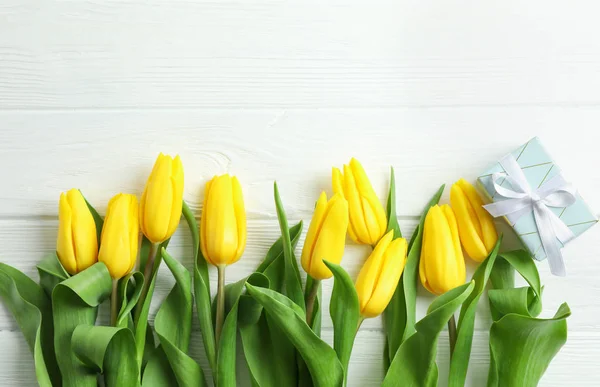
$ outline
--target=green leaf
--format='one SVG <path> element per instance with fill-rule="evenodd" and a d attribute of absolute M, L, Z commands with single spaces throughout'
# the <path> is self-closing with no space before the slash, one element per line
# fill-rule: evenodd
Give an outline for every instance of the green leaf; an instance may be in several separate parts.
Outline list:
<path fill-rule="evenodd" d="M 567 341 L 567 326 L 566 319 L 571 313 L 567 303 L 562 303 L 553 319 L 539 319 L 516 314 L 508 314 L 492 324 L 490 331 L 490 369 L 488 379 L 488 387 L 515 386 L 536 386 L 553 358 Z"/>
<path fill-rule="evenodd" d="M 486 259 L 479 266 L 473 275 L 472 280 L 476 285 L 473 291 L 462 305 L 457 330 L 457 338 L 453 353 L 451 357 L 448 387 L 461 387 L 465 385 L 472 345 L 476 312 L 478 303 L 485 289 L 494 266 L 500 245 L 502 241 L 502 236 L 500 236 L 494 248 Z"/>
<path fill-rule="evenodd" d="M 0 262 L 0 296 L 7 307 L 13 315 L 34 357 L 35 371 L 38 384 L 43 387 L 48 387 L 61 385 L 61 376 L 58 369 L 54 353 L 52 312 L 50 302 L 42 287 L 18 270 Z"/>
<path fill-rule="evenodd" d="M 132 331 L 127 328 L 100 326 L 78 325 L 73 332 L 72 341 L 72 349 L 81 362 L 91 369 L 95 373 L 103 373 L 105 386 L 140 387 L 139 367 L 136 358 L 136 350 L 134 337 Z"/>
<path fill-rule="evenodd" d="M 96 210 L 87 200 L 83 194 L 81 195 L 83 196 L 87 206 L 91 213 L 95 223 L 96 228 L 97 240 L 98 247 L 100 246 L 101 240 L 101 236 L 103 225 L 103 219 Z"/>
<path fill-rule="evenodd" d="M 347 378 L 348 365 L 351 355 L 360 317 L 360 310 L 358 296 L 353 282 L 349 276 L 341 266 L 324 261 L 325 265 L 332 271 L 334 278 L 334 285 L 331 297 L 330 309 L 330 313 L 334 329 L 334 348 L 336 352 L 344 371 L 345 379 Z"/>
<path fill-rule="evenodd" d="M 435 299 L 430 306 L 427 315 L 415 324 L 416 332 L 401 344 L 392 362 L 381 387 L 388 387 L 397 386 L 400 380 L 403 386 L 433 387 L 437 385 L 438 372 L 436 363 L 437 343 L 439 335 L 452 315 L 469 296 L 475 287 L 474 281 L 451 290 Z"/>
<path fill-rule="evenodd" d="M 153 358 L 149 361 L 144 372 L 144 385 L 153 385 L 162 378 L 150 378 L 150 384 L 146 381 L 147 375 L 154 375 L 159 374 L 169 367 L 167 374 L 173 376 L 177 384 L 181 386 L 205 386 L 206 382 L 202 369 L 192 358 L 187 355 L 190 341 L 193 303 L 191 291 L 192 284 L 191 277 L 186 268 L 168 254 L 163 247 L 160 253 L 165 263 L 175 278 L 176 283 L 161 305 L 154 321 L 155 331 L 160 341 L 160 345 L 153 354 Z"/>
<path fill-rule="evenodd" d="M 216 375 L 217 365 L 217 359 L 214 327 L 213 324 L 213 314 L 211 304 L 210 286 L 207 263 L 201 252 L 200 245 L 200 231 L 195 218 L 191 210 L 185 201 L 183 201 L 183 215 L 187 222 L 191 233 L 193 243 L 194 263 L 194 295 L 199 323 L 206 355 L 210 365 L 213 375 Z"/>
<path fill-rule="evenodd" d="M 283 237 L 279 237 L 273 244 L 269 249 L 264 259 L 260 264 L 256 270 L 256 272 L 264 273 L 271 264 L 278 260 L 284 261 Z M 289 229 L 289 233 L 291 240 L 292 250 L 295 249 L 300 238 L 303 226 L 303 222 L 299 221 L 298 223 Z"/>
<path fill-rule="evenodd" d="M 225 289 L 225 306 L 226 314 L 220 339 L 218 345 L 219 349 L 217 363 L 218 361 L 216 384 L 220 387 L 234 387 L 237 385 L 236 380 L 236 356 L 237 324 L 240 298 L 247 284 L 268 288 L 269 284 L 268 280 L 262 273 L 254 273 L 247 277 L 235 283 L 227 285 Z"/>
<path fill-rule="evenodd" d="M 287 297 L 268 289 L 263 289 L 246 284 L 248 291 L 265 309 L 268 315 L 277 326 L 279 326 L 300 353 L 308 368 L 315 386 L 320 387 L 337 387 L 343 385 L 343 369 L 334 350 L 326 343 L 319 338 L 306 323 L 303 310 Z"/>
<path fill-rule="evenodd" d="M 567 303 L 562 304 L 553 318 L 549 319 L 534 318 L 541 312 L 542 306 L 541 301 L 542 287 L 536 265 L 530 254 L 523 249 L 499 254 L 491 276 L 493 287 L 488 293 L 490 308 L 494 321 L 490 330 L 490 369 L 488 377 L 488 387 L 498 387 L 508 385 L 537 385 L 543 374 L 556 354 L 567 340 L 567 327 L 566 318 L 571 315 Z M 526 280 L 529 286 L 514 289 L 514 276 L 515 270 Z"/>
<path fill-rule="evenodd" d="M 387 215 L 388 223 L 387 232 L 394 230 L 394 239 L 402 237 L 401 229 L 398 222 L 396 208 L 396 199 L 395 180 L 395 176 L 393 167 L 391 167 L 390 178 L 390 184 L 388 197 L 387 204 Z"/>
<path fill-rule="evenodd" d="M 384 313 L 384 327 L 386 335 L 386 341 L 384 359 L 384 365 L 389 365 L 394 358 L 397 351 L 401 344 L 411 335 L 415 332 L 416 312 L 417 279 L 423 232 L 423 226 L 425 217 L 430 207 L 438 203 L 443 192 L 445 186 L 442 185 L 426 206 L 421 216 L 419 224 L 413 233 L 408 249 L 407 259 L 403 273 L 393 296 Z M 388 204 L 388 210 L 392 207 Z M 388 217 L 392 216 L 388 213 Z"/>
<path fill-rule="evenodd" d="M 137 303 L 141 294 L 144 283 L 144 278 L 142 272 L 135 272 L 129 274 L 121 279 L 119 282 L 118 292 L 121 302 L 121 307 L 118 313 L 116 327 L 127 327 L 131 319 L 131 312 Z"/>
<path fill-rule="evenodd" d="M 262 313 L 257 323 L 248 325 L 240 326 L 240 333 L 246 361 L 252 377 L 256 386 L 265 387 L 296 386 L 296 382 L 297 372 L 295 358 L 295 349 L 283 332 L 277 325 L 272 322 L 267 314 Z"/>
<path fill-rule="evenodd" d="M 43 258 L 37 266 L 41 286 L 50 298 L 55 285 L 70 277 L 69 275 L 62 266 L 55 251 L 50 253 Z"/>
<path fill-rule="evenodd" d="M 258 311 L 255 305 L 246 306 L 246 302 L 249 298 L 255 302 L 249 295 L 242 295 L 240 299 L 238 322 L 244 355 L 253 381 L 253 385 L 263 387 L 293 386 L 297 384 L 296 352 L 294 347 L 280 328 L 270 320 L 260 304 L 260 312 L 257 320 L 256 315 Z M 268 288 L 282 293 L 284 286 L 285 264 L 282 236 L 270 248 L 265 258 L 258 267 L 256 271 L 264 274 L 268 280 Z M 302 231 L 302 223 L 301 221 L 290 229 L 292 248 L 295 249 Z M 318 318 L 315 314 L 315 324 Z"/>
<path fill-rule="evenodd" d="M 304 295 L 302 289 L 302 284 L 299 269 L 293 251 L 288 223 L 276 182 L 274 184 L 274 195 L 279 223 L 282 235 L 284 258 L 285 256 L 285 294 L 304 310 L 305 306 Z"/>
<path fill-rule="evenodd" d="M 56 285 L 52 294 L 52 298 L 54 330 L 54 345 L 57 362 L 63 377 L 63 386 L 67 387 L 74 386 L 96 386 L 96 374 L 83 364 L 73 352 L 71 338 L 75 328 L 79 325 L 94 325 L 97 315 L 97 306 L 108 298 L 112 290 L 112 279 L 104 263 L 98 262 L 87 269 L 71 277 Z"/>

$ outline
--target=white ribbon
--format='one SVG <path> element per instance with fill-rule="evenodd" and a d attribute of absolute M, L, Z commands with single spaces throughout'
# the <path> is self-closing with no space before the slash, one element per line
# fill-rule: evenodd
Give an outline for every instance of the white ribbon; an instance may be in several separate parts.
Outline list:
<path fill-rule="evenodd" d="M 524 174 L 513 155 L 509 154 L 499 161 L 506 172 L 506 177 L 500 173 L 495 173 L 491 176 L 496 193 L 507 199 L 488 204 L 483 207 L 494 217 L 506 216 L 513 225 L 522 216 L 533 211 L 535 220 L 543 247 L 547 256 L 551 271 L 554 275 L 565 276 L 566 272 L 561 251 L 555 240 L 557 239 L 564 244 L 574 238 L 574 234 L 558 216 L 547 207 L 568 207 L 576 201 L 576 189 L 559 174 L 550 179 L 535 190 L 531 188 Z M 502 187 L 497 181 L 503 177 L 508 181 L 513 189 Z"/>

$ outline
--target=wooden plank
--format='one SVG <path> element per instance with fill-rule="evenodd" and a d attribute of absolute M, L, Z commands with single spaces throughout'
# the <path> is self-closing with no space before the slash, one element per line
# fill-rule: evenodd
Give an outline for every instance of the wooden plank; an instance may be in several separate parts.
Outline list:
<path fill-rule="evenodd" d="M 403 216 L 418 216 L 426 202 L 442 183 L 450 184 L 461 177 L 473 180 L 499 158 L 536 135 L 540 136 L 569 179 L 573 181 L 595 209 L 600 208 L 600 197 L 592 193 L 600 191 L 600 176 L 589 172 L 589 166 L 600 165 L 600 154 L 596 151 L 600 121 L 600 110 L 591 108 L 554 109 L 550 108 L 491 108 L 425 109 L 407 109 L 347 110 L 187 111 L 157 111 L 0 113 L 0 166 L 0 181 L 5 182 L 0 197 L 0 216 L 56 216 L 59 192 L 74 187 L 79 187 L 102 213 L 109 198 L 119 191 L 140 194 L 157 154 L 161 151 L 180 154 L 184 162 L 186 181 L 185 198 L 197 213 L 201 208 L 204 183 L 215 174 L 230 173 L 238 175 L 243 185 L 247 209 L 251 217 L 274 217 L 273 180 L 278 181 L 284 203 L 290 216 L 301 218 L 312 212 L 316 198 L 322 190 L 331 193 L 331 166 L 340 166 L 354 155 L 362 161 L 381 200 L 386 201 L 390 164 L 396 169 L 398 213 Z"/>
<path fill-rule="evenodd" d="M 566 345 L 562 349 L 550 365 L 540 384 L 540 387 L 559 387 L 572 385 L 577 380 L 577 386 L 596 386 L 600 374 L 597 367 L 597 359 L 600 354 L 600 335 L 596 333 L 571 333 Z M 383 333 L 378 330 L 361 330 L 355 341 L 354 348 L 349 366 L 348 387 L 371 387 L 379 386 L 383 377 L 382 355 L 383 347 Z M 4 350 L 0 352 L 0 385 L 18 387 L 37 386 L 31 354 L 20 332 L 1 330 L 0 341 L 3 345 Z M 488 332 L 476 332 L 474 340 L 470 366 L 467 378 L 467 387 L 479 387 L 485 385 L 489 365 Z M 448 373 L 448 338 L 444 331 L 440 336 L 438 346 L 439 386 L 443 387 L 447 385 L 446 380 Z M 200 363 L 204 370 L 208 370 L 199 332 L 194 332 L 190 348 L 190 355 Z M 238 377 L 241 383 L 247 373 L 242 354 L 238 358 Z M 333 338 L 333 333 L 329 328 L 323 331 L 323 339 L 331 345 Z M 210 371 L 205 375 L 210 381 Z M 243 382 L 240 386 L 247 386 Z"/>
<path fill-rule="evenodd" d="M 562 302 L 567 302 L 575 312 L 569 320 L 569 326 L 573 329 L 584 331 L 593 331 L 599 329 L 600 325 L 596 316 L 600 315 L 600 306 L 597 301 L 600 297 L 600 289 L 596 286 L 600 271 L 596 253 L 600 248 L 599 228 L 584 235 L 565 251 L 570 276 L 564 278 L 552 277 L 545 262 L 538 265 L 545 285 L 543 316 L 551 316 Z M 54 249 L 57 229 L 57 220 L 0 220 L 0 239 L 3 243 L 1 260 L 22 270 L 33 278 L 37 278 L 35 266 L 44 254 Z M 227 273 L 227 282 L 234 282 L 253 272 L 279 234 L 277 219 L 264 220 L 250 219 L 248 223 L 248 244 L 243 258 L 234 265 L 229 267 Z M 186 226 L 184 222 L 169 244 L 169 251 L 187 267 L 191 269 L 193 265 L 191 254 L 191 240 Z M 370 251 L 370 247 L 348 244 L 342 264 L 352 277 L 356 279 L 357 274 Z M 152 311 L 152 317 L 174 283 L 172 276 L 163 265 L 159 274 Z M 491 323 L 489 309 L 485 296 L 480 303 L 476 323 L 477 329 L 487 330 Z M 331 327 L 328 310 L 333 280 L 323 281 L 324 312 L 323 327 Z M 419 286 L 418 309 L 418 316 L 423 316 L 434 297 Z M 0 305 L 0 329 L 16 330 L 17 326 L 5 306 Z M 400 220 L 400 224 L 408 238 L 417 224 L 415 220 Z M 378 329 L 382 327 L 380 318 L 365 320 L 364 329 Z M 210 275 L 213 294 L 216 289 L 216 271 L 211 267 Z M 101 320 L 104 324 L 108 322 L 107 302 L 102 309 Z M 475 268 L 475 264 L 469 260 L 468 265 L 469 277 Z M 304 232 L 297 251 L 299 257 L 304 237 Z M 296 219 L 290 219 L 290 223 L 295 223 Z"/>
<path fill-rule="evenodd" d="M 388 1 L 281 2 L 277 1 L 246 2 L 178 1 L 63 1 L 44 4 L 9 0 L 0 9 L 0 99 L 3 108 L 156 108 L 209 107 L 262 108 L 443 106 L 486 105 L 575 105 L 600 103 L 598 24 L 595 17 L 600 9 L 594 0 L 571 2 L 537 0 L 525 2 L 514 0 L 493 3 L 462 0 L 429 3 L 416 0 Z"/>

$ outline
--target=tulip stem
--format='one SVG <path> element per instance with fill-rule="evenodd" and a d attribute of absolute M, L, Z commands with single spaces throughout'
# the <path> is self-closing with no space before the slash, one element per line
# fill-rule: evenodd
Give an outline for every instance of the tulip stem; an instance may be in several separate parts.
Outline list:
<path fill-rule="evenodd" d="M 457 334 L 456 323 L 454 313 L 449 320 L 448 323 L 449 338 L 450 350 L 450 357 L 452 357 L 456 343 L 457 339 Z"/>
<path fill-rule="evenodd" d="M 306 321 L 308 325 L 312 328 L 313 321 L 314 317 L 314 307 L 321 281 L 316 279 L 312 281 L 312 286 L 307 295 L 305 300 L 306 304 Z"/>
<path fill-rule="evenodd" d="M 112 283 L 111 304 L 111 326 L 116 326 L 117 319 L 118 299 L 118 280 L 113 278 Z"/>
<path fill-rule="evenodd" d="M 220 338 L 224 321 L 225 303 L 224 293 L 225 281 L 225 273 L 226 265 L 217 265 L 218 276 L 217 299 L 216 320 L 216 324 L 215 341 L 218 348 Z"/>
<path fill-rule="evenodd" d="M 158 243 L 151 243 L 149 251 L 148 256 L 144 270 L 144 282 L 141 294 L 135 309 L 135 314 L 134 321 L 136 326 L 140 318 L 142 312 L 143 306 L 146 301 L 152 280 L 153 269 L 159 245 Z"/>

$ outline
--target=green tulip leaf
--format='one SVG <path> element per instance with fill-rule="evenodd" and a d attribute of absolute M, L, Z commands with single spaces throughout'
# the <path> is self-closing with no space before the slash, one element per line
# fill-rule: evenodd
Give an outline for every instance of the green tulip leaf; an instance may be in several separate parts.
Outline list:
<path fill-rule="evenodd" d="M 554 317 L 550 319 L 541 319 L 515 314 L 508 314 L 493 323 L 490 332 L 490 369 L 488 379 L 488 387 L 515 386 L 536 386 L 553 358 L 567 341 L 567 326 L 566 319 L 571 313 L 567 304 L 563 303 L 559 308 Z"/>
<path fill-rule="evenodd" d="M 101 240 L 101 235 L 104 221 L 103 220 L 103 219 L 92 205 L 90 204 L 82 193 L 82 195 L 90 212 L 91 213 L 96 227 L 97 241 L 98 247 L 100 246 Z"/>
<path fill-rule="evenodd" d="M 168 254 L 163 247 L 160 253 L 165 263 L 175 278 L 176 283 L 161 305 L 154 320 L 155 331 L 160 341 L 159 347 L 155 350 L 144 371 L 143 386 L 159 386 L 164 380 L 168 380 L 170 385 L 177 384 L 181 386 L 206 386 L 204 374 L 201 368 L 192 358 L 187 355 L 190 341 L 193 303 L 191 291 L 192 283 L 191 276 L 186 268 Z"/>
<path fill-rule="evenodd" d="M 500 245 L 502 241 L 502 236 L 500 236 L 495 246 L 488 256 L 479 266 L 473 275 L 472 280 L 475 284 L 475 288 L 463 304 L 460 313 L 457 330 L 457 336 L 454 351 L 451 356 L 448 387 L 461 387 L 465 385 L 469 361 L 471 353 L 477 305 L 485 289 L 496 260 Z"/>
<path fill-rule="evenodd" d="M 59 260 L 56 252 L 52 252 L 44 257 L 37 266 L 38 273 L 40 278 L 40 285 L 50 298 L 54 289 L 55 285 L 70 277 L 69 275 L 65 270 Z"/>
<path fill-rule="evenodd" d="M 388 232 L 392 230 L 394 231 L 394 239 L 402 237 L 400 226 L 398 222 L 397 214 L 396 209 L 396 201 L 395 178 L 394 169 L 395 168 L 391 167 L 390 178 L 390 184 L 388 197 L 386 211 L 387 209 L 387 215 L 388 223 L 387 230 Z"/>
<path fill-rule="evenodd" d="M 389 387 L 396 386 L 400 383 L 404 386 L 433 387 L 437 386 L 438 373 L 437 366 L 435 362 L 437 350 L 437 343 L 439 335 L 455 312 L 471 294 L 475 286 L 473 281 L 451 290 L 436 298 L 429 307 L 427 315 L 415 324 L 415 333 L 405 340 L 400 346 L 391 363 L 381 387 Z"/>
<path fill-rule="evenodd" d="M 262 273 L 253 273 L 248 277 L 225 287 L 225 310 L 226 314 L 220 339 L 218 345 L 217 371 L 216 384 L 220 387 L 234 387 L 237 385 L 236 380 L 236 348 L 239 307 L 240 300 L 245 289 L 245 284 L 250 284 L 259 287 L 269 287 L 269 281 Z M 248 307 L 250 300 L 246 299 L 247 312 L 250 308 Z"/>
<path fill-rule="evenodd" d="M 119 281 L 118 292 L 121 302 L 121 306 L 117 318 L 116 327 L 128 327 L 132 326 L 131 312 L 137 303 L 140 297 L 144 283 L 144 278 L 142 272 L 135 272 L 127 275 Z"/>
<path fill-rule="evenodd" d="M 78 325 L 73 332 L 72 341 L 72 347 L 75 354 L 83 364 L 90 368 L 93 373 L 103 373 L 105 385 L 109 387 L 115 386 L 130 387 L 136 387 L 140 386 L 139 368 L 136 359 L 136 350 L 133 332 L 127 328 L 100 326 Z"/>
<path fill-rule="evenodd" d="M 17 269 L 0 262 L 0 296 L 14 317 L 25 338 L 34 358 L 35 372 L 38 383 L 41 387 L 61 386 L 61 378 L 55 358 L 53 342 L 53 328 L 52 311 L 50 301 L 43 288 Z"/>
<path fill-rule="evenodd" d="M 71 338 L 75 329 L 79 325 L 94 325 L 97 315 L 97 308 L 112 292 L 112 280 L 107 268 L 104 263 L 98 262 L 87 269 L 71 277 L 56 285 L 52 294 L 53 319 L 54 327 L 54 345 L 57 362 L 63 378 L 63 386 L 67 387 L 74 386 L 80 387 L 89 386 L 96 387 L 96 373 L 82 363 L 73 351 Z"/>
<path fill-rule="evenodd" d="M 205 352 L 214 376 L 216 375 L 217 367 L 217 357 L 212 307 L 208 270 L 208 266 L 206 261 L 202 254 L 200 247 L 200 233 L 199 228 L 193 213 L 185 201 L 183 201 L 183 215 L 187 222 L 192 237 L 194 258 L 194 295 L 199 324 L 204 346 Z"/>
<path fill-rule="evenodd" d="M 284 332 L 303 358 L 310 372 L 314 385 L 318 387 L 335 387 L 342 386 L 344 377 L 343 369 L 334 350 L 326 343 L 320 339 L 306 323 L 303 309 L 290 299 L 274 291 L 257 287 L 247 284 L 247 289 L 250 295 L 256 299 L 264 308 L 269 318 Z"/>
<path fill-rule="evenodd" d="M 245 307 L 246 299 L 251 299 L 256 303 L 249 295 L 242 295 L 240 301 L 238 322 L 244 355 L 254 386 L 267 387 L 273 387 L 297 385 L 296 350 L 285 334 L 271 319 L 264 311 L 261 304 L 258 320 L 256 320 L 256 314 L 258 310 L 255 305 Z M 285 259 L 283 251 L 283 241 L 281 236 L 270 248 L 265 258 L 258 267 L 256 271 L 264 274 L 268 281 L 269 288 L 278 292 L 284 292 Z M 292 249 L 295 249 L 302 231 L 302 221 L 290 228 Z"/>
<path fill-rule="evenodd" d="M 334 349 L 343 368 L 346 380 L 347 376 L 348 366 L 360 318 L 360 309 L 358 297 L 354 284 L 347 272 L 341 266 L 324 261 L 325 265 L 332 271 L 334 278 L 334 285 L 331 297 L 330 309 L 330 313 L 334 329 Z"/>
<path fill-rule="evenodd" d="M 553 318 L 547 319 L 536 318 L 542 309 L 541 297 L 543 289 L 535 263 L 530 254 L 523 249 L 499 254 L 490 278 L 494 288 L 488 291 L 491 312 L 494 321 L 490 329 L 490 368 L 488 378 L 488 387 L 520 385 L 537 385 L 551 361 L 567 340 L 567 319 L 571 313 L 566 303 L 561 305 Z M 514 280 L 515 270 L 528 282 L 528 287 L 514 288 Z"/>
<path fill-rule="evenodd" d="M 144 282 L 149 282 L 148 286 L 148 290 L 144 299 L 137 302 L 134 311 L 138 321 L 134 321 L 135 327 L 134 335 L 135 335 L 138 362 L 143 366 L 145 361 L 153 350 L 153 348 L 145 348 L 148 341 L 148 321 L 150 308 L 155 287 L 155 282 L 158 270 L 162 261 L 162 249 L 167 247 L 170 240 L 166 240 L 157 246 L 153 247 L 150 241 L 144 236 L 142 236 L 142 242 L 140 252 L 140 272 L 144 273 L 147 262 L 151 253 L 155 253 L 154 263 L 149 278 L 143 278 Z M 157 248 L 156 252 L 152 252 L 152 248 Z M 142 309 L 141 310 L 138 317 L 138 309 Z"/>
<path fill-rule="evenodd" d="M 409 244 L 407 258 L 403 273 L 392 298 L 385 311 L 383 316 L 386 339 L 384 358 L 385 369 L 387 369 L 393 360 L 398 349 L 403 342 L 415 332 L 416 312 L 417 282 L 419 262 L 422 242 L 424 221 L 429 208 L 438 203 L 443 192 L 445 186 L 442 185 L 426 206 L 421 216 L 419 224 L 413 233 L 412 237 Z M 395 207 L 388 203 L 388 209 Z M 393 216 L 390 212 L 388 218 Z"/>
<path fill-rule="evenodd" d="M 274 195 L 276 206 L 277 214 L 282 235 L 284 258 L 285 256 L 285 294 L 304 310 L 305 308 L 304 294 L 302 290 L 302 284 L 297 262 L 293 251 L 288 223 L 284 208 L 281 200 L 278 188 L 277 183 L 274 183 Z"/>

